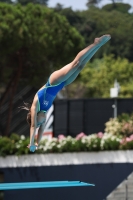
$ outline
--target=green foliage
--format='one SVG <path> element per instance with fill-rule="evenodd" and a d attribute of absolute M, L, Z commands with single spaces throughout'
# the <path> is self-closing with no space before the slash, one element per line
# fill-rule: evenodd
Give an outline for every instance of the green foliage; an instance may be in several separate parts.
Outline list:
<path fill-rule="evenodd" d="M 39 154 L 42 153 L 55 153 L 72 152 L 91 151 L 98 151 L 102 148 L 100 147 L 101 143 L 101 138 L 100 138 L 95 134 L 91 134 L 93 135 L 83 137 L 79 139 L 73 138 L 70 136 L 69 136 L 65 138 L 64 136 L 64 139 L 52 138 L 52 140 L 48 140 L 46 139 L 42 140 L 39 146 L 39 149 L 35 152 Z M 17 135 L 14 134 L 9 137 L 11 138 L 1 137 L 0 140 L 0 156 L 11 155 L 20 155 L 29 154 L 31 153 L 27 147 L 28 146 L 29 138 L 26 138 L 23 136 L 20 137 Z M 19 138 L 19 140 L 18 141 L 18 136 Z"/>
<path fill-rule="evenodd" d="M 117 117 L 119 122 L 124 122 L 122 121 L 129 122 L 131 120 L 133 120 L 133 113 L 130 114 L 126 113 L 122 113 L 121 115 L 117 115 L 119 116 Z"/>
<path fill-rule="evenodd" d="M 0 0 L 0 2 L 7 3 L 13 3 L 12 0 Z"/>
<path fill-rule="evenodd" d="M 71 27 L 65 17 L 61 16 L 53 11 L 53 10 L 43 6 L 30 4 L 24 7 L 18 4 L 16 6 L 8 4 L 2 4 L 1 2 L 0 7 L 0 54 L 1 60 L 0 60 L 1 79 L 1 83 L 6 84 L 10 77 L 18 70 L 19 66 L 22 66 L 21 79 L 22 84 L 39 85 L 43 84 L 53 70 L 57 69 L 71 61 L 79 50 L 84 46 L 84 40 L 75 28 Z"/>
<path fill-rule="evenodd" d="M 105 133 L 102 139 L 101 144 L 101 149 L 104 150 L 118 150 L 120 147 L 121 138 L 123 138 L 121 136 L 117 134 L 117 137 L 116 135 L 112 135 L 112 132 L 111 134 L 107 133 Z"/>
<path fill-rule="evenodd" d="M 129 141 L 127 141 L 125 140 L 120 146 L 120 150 L 132 150 L 133 148 L 133 140 Z"/>
<path fill-rule="evenodd" d="M 119 97 L 133 97 L 133 63 L 131 63 L 126 59 L 119 58 L 115 59 L 112 55 L 108 56 L 104 56 L 103 59 L 95 59 L 92 63 L 88 63 L 86 67 L 82 71 L 80 76 L 80 80 L 84 85 L 86 89 L 86 97 L 102 98 L 110 97 L 110 88 L 114 87 L 113 84 L 114 84 L 114 80 L 117 79 L 117 80 L 120 84 L 121 89 L 120 90 Z"/>
<path fill-rule="evenodd" d="M 115 135 L 111 133 L 104 133 L 104 134 L 100 132 L 101 133 L 86 136 L 85 134 L 81 133 L 75 138 L 73 138 L 70 136 L 65 137 L 61 138 L 43 139 L 40 144 L 38 149 L 34 152 L 38 154 L 50 153 L 54 153 L 73 152 L 85 152 L 109 150 L 117 150 L 121 149 L 125 150 L 129 149 L 133 149 L 133 134 L 128 137 L 123 136 L 119 134 Z M 29 143 L 29 138 L 25 138 L 23 135 L 19 136 L 15 134 L 12 134 L 9 138 L 5 137 L 0 137 L 0 156 L 13 155 L 21 155 L 32 154 L 34 153 L 30 152 L 27 146 Z"/>
<path fill-rule="evenodd" d="M 29 143 L 29 138 L 25 138 L 24 135 L 22 138 L 20 137 L 18 142 L 16 142 L 15 146 L 17 150 L 16 149 L 15 155 L 29 154 L 29 149 L 27 147 Z"/>
<path fill-rule="evenodd" d="M 46 6 L 48 2 L 48 0 L 0 0 L 0 2 L 7 3 L 9 3 L 14 4 L 19 3 L 23 5 L 25 5 L 29 3 L 37 4 L 41 4 Z"/>
<path fill-rule="evenodd" d="M 99 4 L 102 0 L 88 0 L 88 3 L 87 1 L 86 5 L 89 9 L 90 6 L 94 6 Z"/>
<path fill-rule="evenodd" d="M 119 118 L 110 118 L 110 120 L 109 121 L 105 123 L 105 132 L 108 133 L 112 134 L 113 135 L 121 135 L 125 137 L 131 137 L 129 136 L 133 135 L 133 114 L 129 114 L 131 115 L 124 113 L 121 115 L 117 117 Z"/>
<path fill-rule="evenodd" d="M 132 15 L 128 14 L 124 14 L 116 11 L 108 12 L 96 8 L 94 9 L 89 9 L 88 11 L 84 11 L 82 14 L 87 21 L 85 23 L 88 21 L 88 23 L 91 27 L 91 31 L 85 32 L 89 43 L 96 37 L 100 36 L 107 33 L 111 34 L 112 39 L 111 40 L 108 44 L 103 47 L 101 52 L 100 50 L 97 56 L 101 56 L 103 52 L 106 52 L 108 54 L 110 53 L 115 55 L 117 57 L 119 56 L 125 58 L 125 57 L 129 59 L 129 60 L 133 60 L 131 50 L 132 52 L 132 45 L 131 45 L 133 41 L 132 34 L 132 25 L 133 27 L 132 20 Z M 122 28 L 125 26 L 126 23 L 126 29 Z"/>
<path fill-rule="evenodd" d="M 124 13 L 129 13 L 127 12 L 131 9 L 131 5 L 129 4 L 120 3 L 116 3 L 114 4 L 108 4 L 102 7 L 103 10 L 110 12 L 114 10 Z"/>
<path fill-rule="evenodd" d="M 29 3 L 37 4 L 41 4 L 46 6 L 48 2 L 48 0 L 16 0 L 17 3 L 19 3 L 23 5 L 27 5 Z"/>
<path fill-rule="evenodd" d="M 60 4 L 58 5 L 54 8 L 54 11 L 58 12 L 60 14 L 65 16 L 71 25 L 76 27 L 77 29 L 76 25 L 79 24 L 79 26 L 82 26 L 82 18 L 79 13 L 81 13 L 77 11 L 73 11 L 71 7 L 65 8 L 63 10 L 63 6 L 62 8 Z"/>
<path fill-rule="evenodd" d="M 83 137 L 81 140 L 82 143 L 87 145 L 84 145 L 87 147 L 87 151 L 99 151 L 101 148 L 101 138 L 98 137 L 97 134 L 93 134 L 88 137 Z"/>
<path fill-rule="evenodd" d="M 20 136 L 14 133 L 13 132 L 10 136 L 10 140 L 14 142 L 15 143 L 19 142 Z"/>
<path fill-rule="evenodd" d="M 14 154 L 16 149 L 15 148 L 15 144 L 13 140 L 10 140 L 10 138 L 4 137 L 2 138 L 0 138 L 0 156 L 13 155 Z"/>
<path fill-rule="evenodd" d="M 103 53 L 110 54 L 114 54 L 116 58 L 117 57 L 119 57 L 126 58 L 133 62 L 132 50 L 133 52 L 133 45 L 132 47 L 133 40 L 133 36 L 132 38 L 133 32 L 133 15 L 128 13 L 123 13 L 125 9 L 129 9 L 125 7 L 129 5 L 121 4 L 120 4 L 119 3 L 121 12 L 118 11 L 113 9 L 112 11 L 107 11 L 103 8 L 104 9 L 100 9 L 95 7 L 91 7 L 87 10 L 83 11 L 74 11 L 70 8 L 64 9 L 57 11 L 61 14 L 66 16 L 70 24 L 72 24 L 81 34 L 85 39 L 86 45 L 87 45 L 93 42 L 94 38 L 95 38 L 107 33 L 111 34 L 112 38 L 110 42 L 100 49 L 96 55 L 95 54 L 94 58 L 103 56 Z M 122 10 L 123 7 L 123 12 Z"/>

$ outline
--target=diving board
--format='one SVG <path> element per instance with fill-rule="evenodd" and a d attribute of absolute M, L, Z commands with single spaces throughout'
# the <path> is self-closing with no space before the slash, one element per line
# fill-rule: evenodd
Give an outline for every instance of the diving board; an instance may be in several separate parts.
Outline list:
<path fill-rule="evenodd" d="M 65 187 L 69 187 L 84 186 L 96 186 L 93 184 L 87 183 L 79 181 L 51 181 L 47 182 L 30 182 L 14 183 L 0 183 L 0 190 L 10 190 L 25 189 L 41 188 L 50 188 Z"/>

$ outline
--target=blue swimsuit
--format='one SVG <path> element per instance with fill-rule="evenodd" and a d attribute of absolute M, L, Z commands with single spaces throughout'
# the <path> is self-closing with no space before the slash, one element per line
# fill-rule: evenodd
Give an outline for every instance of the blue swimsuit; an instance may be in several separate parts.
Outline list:
<path fill-rule="evenodd" d="M 39 110 L 45 112 L 50 108 L 58 92 L 64 87 L 65 83 L 65 81 L 59 84 L 55 85 L 50 85 L 49 81 L 48 81 L 45 86 L 44 88 L 37 92 L 39 105 Z"/>

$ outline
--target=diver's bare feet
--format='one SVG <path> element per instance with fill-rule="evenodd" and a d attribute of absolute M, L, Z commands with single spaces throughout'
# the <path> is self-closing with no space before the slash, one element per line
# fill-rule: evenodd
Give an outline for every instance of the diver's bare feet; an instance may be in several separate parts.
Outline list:
<path fill-rule="evenodd" d="M 108 33 L 107 35 L 104 35 L 98 38 L 95 38 L 94 43 L 94 44 L 102 46 L 103 45 L 112 38 L 111 37 Z"/>

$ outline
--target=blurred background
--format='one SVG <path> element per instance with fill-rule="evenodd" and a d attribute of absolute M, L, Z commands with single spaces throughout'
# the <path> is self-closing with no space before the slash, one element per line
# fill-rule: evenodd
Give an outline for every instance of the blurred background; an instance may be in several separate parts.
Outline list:
<path fill-rule="evenodd" d="M 21 192 L 26 200 L 30 198 L 34 199 L 38 198 L 51 200 L 55 198 L 59 200 L 69 199 L 116 200 L 128 200 L 133 199 L 133 160 L 131 155 L 133 148 L 133 35 L 133 1 L 121 0 L 85 0 L 79 1 L 69 0 L 1 0 L 0 3 L 0 157 L 0 182 L 18 182 L 67 180 L 79 180 L 95 183 L 97 187 L 91 188 L 80 188 L 77 192 L 76 188 L 47 190 L 41 189 L 25 191 L 12 191 L 0 192 L 0 200 L 8 200 L 12 194 L 14 200 L 22 198 Z M 46 83 L 51 73 L 72 61 L 78 52 L 93 42 L 95 38 L 105 34 L 110 34 L 112 38 L 109 42 L 100 49 L 82 71 L 74 82 L 59 92 L 56 99 L 48 112 L 46 125 L 42 141 L 38 150 L 32 156 L 27 147 L 29 143 L 29 127 L 26 121 L 27 111 L 19 109 L 25 103 L 31 103 L 38 89 Z M 66 160 L 77 159 L 77 163 L 63 161 L 60 163 L 59 155 L 64 155 L 69 154 Z M 50 159 L 49 155 L 53 154 L 57 164 L 46 164 L 46 160 Z M 22 166 L 14 159 L 19 155 L 22 160 Z M 42 163 L 38 165 L 38 159 L 42 159 Z M 25 164 L 25 158 L 29 164 Z M 7 156 L 4 160 L 2 156 Z M 31 160 L 33 156 L 36 160 Z M 43 157 L 37 157 L 43 155 Z"/>

